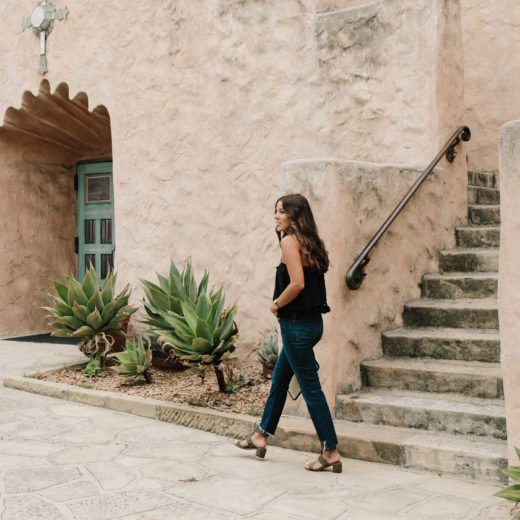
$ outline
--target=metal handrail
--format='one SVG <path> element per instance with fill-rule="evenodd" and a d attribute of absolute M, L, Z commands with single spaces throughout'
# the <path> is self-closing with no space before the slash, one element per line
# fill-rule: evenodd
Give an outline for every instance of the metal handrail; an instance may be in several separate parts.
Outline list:
<path fill-rule="evenodd" d="M 456 156 L 455 148 L 461 141 L 469 141 L 471 138 L 471 132 L 468 126 L 460 126 L 452 135 L 441 150 L 417 180 L 394 210 L 368 243 L 361 253 L 356 259 L 348 270 L 346 276 L 346 283 L 349 289 L 354 290 L 359 289 L 366 275 L 363 268 L 370 262 L 369 253 L 412 197 L 424 181 L 443 157 L 444 155 L 449 162 L 453 162 Z"/>

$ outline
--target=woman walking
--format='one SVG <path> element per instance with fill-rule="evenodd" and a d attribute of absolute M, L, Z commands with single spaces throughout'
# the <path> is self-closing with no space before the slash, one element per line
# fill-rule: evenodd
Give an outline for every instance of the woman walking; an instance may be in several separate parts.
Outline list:
<path fill-rule="evenodd" d="M 306 198 L 298 194 L 292 194 L 279 198 L 275 205 L 275 228 L 281 248 L 281 261 L 276 270 L 274 297 L 270 310 L 279 320 L 283 347 L 272 375 L 272 384 L 261 421 L 250 438 L 235 442 L 238 447 L 244 449 L 255 449 L 257 457 L 265 457 L 268 437 L 275 433 L 286 399 L 291 377 L 295 375 L 322 446 L 322 451 L 318 459 L 305 464 L 305 470 L 320 471 L 330 467 L 339 474 L 342 470 L 341 458 L 336 448 L 337 439 L 330 411 L 320 384 L 313 347 L 319 342 L 323 333 L 322 313 L 330 312 L 326 299 L 324 275 L 329 266 L 328 254 L 318 232 L 310 206 Z"/>

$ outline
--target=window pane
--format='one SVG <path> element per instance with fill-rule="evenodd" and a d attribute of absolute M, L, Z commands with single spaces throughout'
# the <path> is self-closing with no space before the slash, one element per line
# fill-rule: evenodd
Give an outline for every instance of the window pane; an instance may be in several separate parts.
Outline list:
<path fill-rule="evenodd" d="M 96 240 L 95 237 L 95 220 L 93 219 L 88 219 L 86 220 L 85 221 L 85 243 L 88 244 L 94 244 Z"/>
<path fill-rule="evenodd" d="M 87 271 L 90 267 L 91 265 L 95 267 L 95 254 L 85 254 L 85 271 Z"/>
<path fill-rule="evenodd" d="M 101 254 L 101 277 L 102 279 L 106 278 L 113 268 L 113 255 L 111 254 Z"/>
<path fill-rule="evenodd" d="M 85 203 L 107 202 L 111 202 L 111 194 L 110 185 L 111 175 L 103 175 L 95 176 L 91 175 L 85 178 L 86 183 L 85 196 Z"/>
<path fill-rule="evenodd" d="M 112 242 L 112 219 L 101 219 L 101 243 L 104 244 L 111 244 Z"/>

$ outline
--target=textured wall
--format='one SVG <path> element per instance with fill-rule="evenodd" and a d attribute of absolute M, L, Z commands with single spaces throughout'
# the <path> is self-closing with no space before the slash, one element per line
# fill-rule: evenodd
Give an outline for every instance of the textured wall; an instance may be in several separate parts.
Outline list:
<path fill-rule="evenodd" d="M 469 165 L 472 170 L 490 171 L 498 169 L 498 128 L 506 122 L 520 117 L 520 54 L 517 50 L 520 46 L 520 8 L 518 0 L 502 0 L 498 2 L 491 2 L 484 0 L 462 0 L 464 44 L 464 55 L 465 79 L 464 83 L 466 111 L 464 118 L 466 123 L 471 127 L 474 137 L 468 147 Z"/>
<path fill-rule="evenodd" d="M 115 104 L 112 110 L 115 182 L 118 190 L 116 210 L 119 269 L 134 283 L 139 277 L 154 278 L 156 271 L 166 271 L 171 257 L 178 263 L 191 256 L 199 273 L 206 267 L 210 269 L 212 283 L 224 285 L 229 301 L 238 301 L 242 345 L 258 338 L 263 330 L 275 323 L 268 310 L 275 268 L 278 262 L 277 241 L 273 226 L 273 205 L 280 192 L 278 177 L 281 163 L 288 158 L 320 155 L 324 152 L 329 125 L 320 94 L 321 80 L 315 57 L 314 21 L 311 2 L 249 1 L 204 2 L 204 9 L 192 2 L 176 2 L 173 12 L 157 17 L 153 39 L 165 42 L 165 47 L 154 56 L 138 53 L 138 42 L 128 55 L 137 55 L 137 63 L 128 65 L 135 83 L 123 86 L 125 99 L 135 99 L 134 111 L 128 112 L 126 104 Z M 141 84 L 147 85 L 146 99 L 140 92 Z"/>
<path fill-rule="evenodd" d="M 318 0 L 316 5 L 317 11 L 322 12 L 328 12 L 346 9 L 354 7 L 361 5 L 366 5 L 372 3 L 377 3 L 377 0 Z"/>
<path fill-rule="evenodd" d="M 32 332 L 43 332 L 47 329 L 44 319 L 45 313 L 40 307 L 47 304 L 41 293 L 49 289 L 50 281 L 69 273 L 74 261 L 75 209 L 72 163 L 68 161 L 55 148 L 50 155 L 48 148 L 34 142 L 30 149 L 20 148 L 15 144 L 2 141 L 0 145 L 0 154 L 2 161 L 0 184 L 0 220 L 2 224 L 0 234 L 0 334 L 22 335 Z"/>
<path fill-rule="evenodd" d="M 520 198 L 520 120 L 505 124 L 500 130 L 500 166 L 501 226 L 499 265 L 498 305 L 499 313 L 501 349 L 501 359 L 504 381 L 504 389 L 507 419 L 507 428 L 509 451 L 509 460 L 511 465 L 518 465 L 518 460 L 513 447 L 520 447 L 520 399 L 518 388 L 520 377 L 520 351 L 519 347 L 520 329 L 520 278 L 517 273 L 520 262 L 520 246 L 518 238 L 520 234 L 520 214 L 518 210 L 518 202 Z"/>
<path fill-rule="evenodd" d="M 458 1 L 426 0 L 411 2 L 386 0 L 338 12 L 319 15 L 317 21 L 320 66 L 327 81 L 325 89 L 330 120 L 334 123 L 331 127 L 329 155 L 352 159 L 401 164 L 427 164 L 437 152 L 441 144 L 462 122 L 463 71 L 462 66 L 462 42 L 460 32 L 460 7 Z"/>
<path fill-rule="evenodd" d="M 111 117 L 114 169 L 117 260 L 121 283 L 129 281 L 134 287 L 134 302 L 139 298 L 138 278 L 154 278 L 155 271 L 165 272 L 172 257 L 177 263 L 191 256 L 199 273 L 208 266 L 213 284 L 223 284 L 230 301 L 238 300 L 242 345 L 258 340 L 261 331 L 275 323 L 268 310 L 275 268 L 279 258 L 272 217 L 274 200 L 283 192 L 298 189 L 299 183 L 281 185 L 279 173 L 284 160 L 334 156 L 384 162 L 425 165 L 461 118 L 460 93 L 457 88 L 448 115 L 438 102 L 446 95 L 440 83 L 448 79 L 460 87 L 460 37 L 457 1 L 421 0 L 412 2 L 384 0 L 373 5 L 316 17 L 319 2 L 310 0 L 206 0 L 199 2 L 165 0 L 122 8 L 119 3 L 88 0 L 70 5 L 69 19 L 57 23 L 48 41 L 49 80 L 53 89 L 62 82 L 69 84 L 71 96 L 86 91 L 92 108 L 104 104 Z M 16 0 L 5 0 L 4 16 L 0 21 L 0 35 L 12 45 L 0 47 L 0 111 L 18 105 L 25 89 L 36 93 L 41 78 L 37 72 L 37 39 L 29 31 L 21 32 L 17 20 L 27 13 Z M 355 248 L 332 239 L 331 252 L 340 271 Z M 450 219 L 461 212 L 465 182 L 449 186 L 457 195 L 448 212 Z M 353 339 L 364 357 L 376 356 L 377 346 Z M 398 319 L 401 308 L 386 309 L 382 324 Z M 426 257 L 418 259 L 418 266 L 429 267 L 434 254 L 434 244 Z M 352 375 L 355 362 L 345 358 L 346 372 Z M 381 313 L 375 310 L 370 323 L 376 323 Z M 364 220 L 354 221 L 364 230 Z M 353 198 L 346 188 L 345 200 Z"/>
<path fill-rule="evenodd" d="M 135 299 L 139 298 L 138 277 L 153 278 L 155 271 L 165 271 L 171 258 L 179 262 L 191 256 L 199 273 L 208 266 L 214 284 L 224 284 L 229 300 L 238 300 L 243 340 L 259 337 L 260 331 L 273 323 L 268 310 L 274 267 L 278 262 L 272 216 L 274 199 L 279 195 L 278 175 L 282 161 L 293 157 L 324 155 L 329 121 L 321 108 L 320 72 L 316 62 L 314 30 L 314 2 L 225 1 L 204 2 L 170 1 L 137 4 L 130 9 L 89 1 L 71 6 L 68 20 L 57 23 L 48 41 L 49 80 L 53 89 L 62 81 L 68 84 L 72 96 L 82 91 L 88 94 L 91 109 L 100 104 L 107 106 L 112 122 L 116 222 L 117 262 L 121 280 L 133 283 Z M 17 22 L 26 12 L 13 0 L 6 5 L 7 15 L 0 23 L 1 32 L 14 46 L 0 49 L 0 64 L 6 72 L 0 79 L 1 110 L 18 105 L 25 90 L 37 91 L 40 78 L 37 73 L 37 39 L 28 31 L 22 33 Z"/>

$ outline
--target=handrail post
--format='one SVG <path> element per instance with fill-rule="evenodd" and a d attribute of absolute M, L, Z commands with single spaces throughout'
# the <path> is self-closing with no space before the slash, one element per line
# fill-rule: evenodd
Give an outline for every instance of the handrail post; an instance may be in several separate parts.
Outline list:
<path fill-rule="evenodd" d="M 460 126 L 452 135 L 440 151 L 412 186 L 390 215 L 361 252 L 346 273 L 346 283 L 349 289 L 356 290 L 360 288 L 366 275 L 364 268 L 370 260 L 368 255 L 373 248 L 395 219 L 401 212 L 409 201 L 425 180 L 444 156 L 449 162 L 453 162 L 456 156 L 455 147 L 462 141 L 468 142 L 471 138 L 471 132 L 468 126 Z"/>

